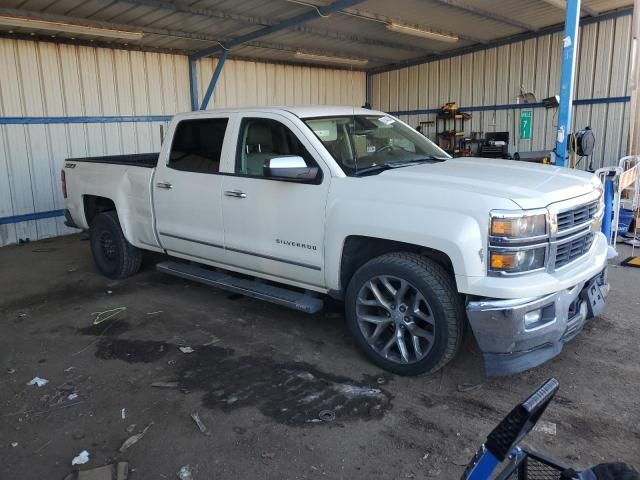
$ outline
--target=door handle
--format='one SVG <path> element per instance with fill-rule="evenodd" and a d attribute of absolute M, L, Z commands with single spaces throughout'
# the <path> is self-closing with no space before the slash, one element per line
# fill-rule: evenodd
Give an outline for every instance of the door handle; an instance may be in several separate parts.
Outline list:
<path fill-rule="evenodd" d="M 248 196 L 243 191 L 237 190 L 227 190 L 225 191 L 224 192 L 225 196 L 227 196 L 239 198 L 245 198 Z"/>
<path fill-rule="evenodd" d="M 167 189 L 171 189 L 172 188 L 172 184 L 169 182 L 157 182 L 156 185 L 159 188 Z"/>

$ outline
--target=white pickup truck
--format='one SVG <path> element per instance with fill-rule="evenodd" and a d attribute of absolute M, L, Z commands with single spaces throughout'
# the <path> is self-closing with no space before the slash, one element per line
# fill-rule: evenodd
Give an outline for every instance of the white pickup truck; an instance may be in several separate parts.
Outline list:
<path fill-rule="evenodd" d="M 348 325 L 358 346 L 377 366 L 405 376 L 438 370 L 456 355 L 468 325 L 482 350 L 488 375 L 505 375 L 531 368 L 557 355 L 581 329 L 585 321 L 602 310 L 608 289 L 606 274 L 606 239 L 598 230 L 603 211 L 601 184 L 595 176 L 581 171 L 503 160 L 452 157 L 403 122 L 380 111 L 326 106 L 230 109 L 178 114 L 171 123 L 159 154 L 67 159 L 62 176 L 69 225 L 89 230 L 93 256 L 98 269 L 109 278 L 123 278 L 138 272 L 143 250 L 163 252 L 174 259 L 158 264 L 161 271 L 312 313 L 322 308 L 324 295 L 344 300 Z"/>

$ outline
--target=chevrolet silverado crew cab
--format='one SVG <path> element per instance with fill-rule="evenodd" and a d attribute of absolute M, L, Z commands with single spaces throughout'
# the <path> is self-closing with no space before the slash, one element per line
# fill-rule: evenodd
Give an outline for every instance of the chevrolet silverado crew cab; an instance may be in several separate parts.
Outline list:
<path fill-rule="evenodd" d="M 159 154 L 67 159 L 63 173 L 68 224 L 89 230 L 92 253 L 98 270 L 111 279 L 125 278 L 139 271 L 143 249 L 163 253 L 172 258 L 157 265 L 158 270 L 312 313 L 319 311 L 327 295 L 344 301 L 348 325 L 356 343 L 372 362 L 391 372 L 410 375 L 436 371 L 454 357 L 468 326 L 478 342 L 488 375 L 505 375 L 534 367 L 557 355 L 566 343 L 579 333 L 585 321 L 602 310 L 608 289 L 606 266 L 607 242 L 598 229 L 603 212 L 601 184 L 595 176 L 581 171 L 511 161 L 474 158 L 452 158 L 416 130 L 390 115 L 367 109 L 322 106 L 215 110 L 180 114 L 173 118 Z"/>

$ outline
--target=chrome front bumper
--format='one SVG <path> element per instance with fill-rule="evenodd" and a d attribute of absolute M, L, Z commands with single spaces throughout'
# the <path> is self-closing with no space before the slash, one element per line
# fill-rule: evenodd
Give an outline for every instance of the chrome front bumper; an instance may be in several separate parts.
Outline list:
<path fill-rule="evenodd" d="M 472 329 L 484 357 L 487 375 L 492 376 L 508 375 L 530 369 L 547 361 L 560 353 L 564 344 L 575 337 L 581 330 L 586 320 L 600 313 L 604 306 L 604 299 L 608 293 L 607 268 L 589 280 L 581 282 L 570 288 L 543 297 L 509 300 L 487 299 L 467 303 L 467 315 Z"/>

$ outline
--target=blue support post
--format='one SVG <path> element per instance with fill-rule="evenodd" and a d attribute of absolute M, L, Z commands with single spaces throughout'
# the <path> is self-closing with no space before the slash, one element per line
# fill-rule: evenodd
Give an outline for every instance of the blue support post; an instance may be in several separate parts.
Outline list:
<path fill-rule="evenodd" d="M 227 57 L 228 50 L 223 50 L 221 57 L 219 59 L 215 70 L 200 107 L 200 110 L 205 110 L 207 107 L 216 85 Z"/>
<path fill-rule="evenodd" d="M 609 245 L 612 245 L 613 240 L 612 229 L 612 222 L 614 214 L 614 209 L 613 211 L 615 191 L 614 183 L 615 173 L 611 172 L 605 177 L 604 186 L 604 201 L 605 205 L 601 229 L 607 239 Z"/>
<path fill-rule="evenodd" d="M 189 73 L 190 85 L 191 107 L 192 111 L 197 111 L 199 106 L 198 95 L 197 69 L 197 64 L 196 60 L 189 58 Z"/>
<path fill-rule="evenodd" d="M 563 41 L 563 51 L 561 72 L 560 93 L 560 98 L 558 114 L 558 126 L 556 142 L 556 164 L 559 166 L 565 166 L 567 159 L 568 142 L 567 137 L 571 131 L 572 125 L 572 110 L 575 73 L 579 24 L 581 4 L 581 0 L 567 0 L 564 36 Z"/>

